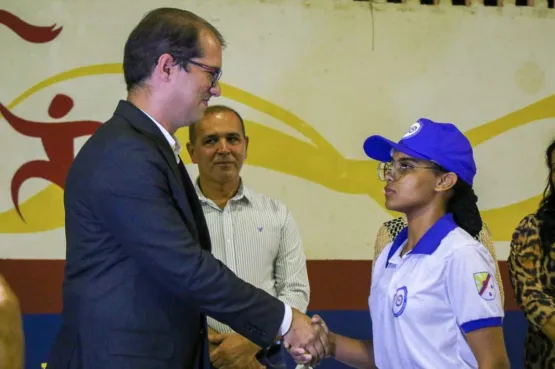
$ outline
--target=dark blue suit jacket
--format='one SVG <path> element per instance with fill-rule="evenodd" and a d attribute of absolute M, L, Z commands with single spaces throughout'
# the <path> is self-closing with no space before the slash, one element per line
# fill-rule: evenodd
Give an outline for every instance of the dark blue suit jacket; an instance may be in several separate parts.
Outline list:
<path fill-rule="evenodd" d="M 48 362 L 48 369 L 180 369 L 210 368 L 205 313 L 223 322 L 262 347 L 268 346 L 277 334 L 284 315 L 284 305 L 268 294 L 241 280 L 212 255 L 208 229 L 192 183 L 183 166 L 179 167 L 169 144 L 153 121 L 129 102 L 121 101 L 111 119 L 104 124 L 89 138 L 76 157 L 68 174 L 65 190 L 66 240 L 67 246 L 63 301 L 62 326 L 52 348 Z"/>

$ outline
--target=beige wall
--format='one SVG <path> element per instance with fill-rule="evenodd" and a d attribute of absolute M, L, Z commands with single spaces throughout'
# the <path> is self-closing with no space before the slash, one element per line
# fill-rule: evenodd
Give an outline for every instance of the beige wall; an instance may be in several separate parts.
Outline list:
<path fill-rule="evenodd" d="M 500 8 L 374 4 L 372 13 L 368 3 L 343 0 L 233 1 L 161 1 L 155 5 L 183 7 L 204 16 L 222 31 L 229 44 L 224 54 L 223 96 L 213 102 L 232 105 L 243 113 L 251 140 L 250 154 L 243 175 L 249 185 L 288 204 L 301 227 L 309 259 L 372 259 L 374 237 L 380 224 L 392 216 L 382 206 L 382 185 L 375 176 L 376 163 L 365 159 L 360 145 L 369 134 L 378 133 L 397 139 L 420 117 L 453 122 L 467 132 L 474 145 L 479 169 L 476 186 L 484 217 L 493 232 L 500 259 L 508 254 L 508 240 L 519 219 L 535 208 L 546 178 L 542 155 L 548 141 L 555 137 L 555 83 L 553 37 L 555 10 L 547 10 L 543 2 L 536 8 L 518 8 L 509 5 Z M 28 43 L 4 26 L 0 26 L 0 101 L 21 118 L 43 122 L 106 120 L 125 93 L 121 72 L 122 48 L 129 31 L 154 4 L 146 0 L 46 1 L 21 0 L 9 3 L 6 9 L 29 23 L 41 26 L 56 24 L 64 29 L 49 43 Z M 3 155 L 0 170 L 0 258 L 64 258 L 62 190 L 43 179 L 30 179 L 21 186 L 20 200 L 24 223 L 15 211 L 10 192 L 12 177 L 25 162 L 48 159 L 40 139 L 16 132 L 4 119 L 0 119 L 0 145 Z M 75 104 L 69 115 L 53 120 L 47 113 L 50 102 L 57 93 L 69 95 Z M 74 140 L 77 151 L 86 137 Z M 185 130 L 177 136 L 186 142 Z M 197 170 L 189 166 L 192 176 Z"/>

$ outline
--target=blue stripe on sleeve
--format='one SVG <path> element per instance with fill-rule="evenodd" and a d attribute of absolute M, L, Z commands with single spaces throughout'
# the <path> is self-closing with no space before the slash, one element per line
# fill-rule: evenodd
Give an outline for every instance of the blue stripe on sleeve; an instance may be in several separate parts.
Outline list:
<path fill-rule="evenodd" d="M 484 328 L 491 327 L 502 326 L 502 317 L 491 317 L 493 318 L 488 318 L 475 320 L 471 321 L 465 323 L 460 326 L 461 330 L 466 334 L 473 331 Z"/>

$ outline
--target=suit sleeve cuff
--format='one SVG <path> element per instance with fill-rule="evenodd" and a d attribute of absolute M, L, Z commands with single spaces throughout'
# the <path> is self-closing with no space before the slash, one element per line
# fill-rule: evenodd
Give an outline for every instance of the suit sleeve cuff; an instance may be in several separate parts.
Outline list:
<path fill-rule="evenodd" d="M 284 317 L 282 323 L 280 327 L 279 336 L 284 336 L 289 330 L 291 326 L 292 322 L 292 309 L 289 305 L 284 303 L 285 307 L 285 312 Z"/>

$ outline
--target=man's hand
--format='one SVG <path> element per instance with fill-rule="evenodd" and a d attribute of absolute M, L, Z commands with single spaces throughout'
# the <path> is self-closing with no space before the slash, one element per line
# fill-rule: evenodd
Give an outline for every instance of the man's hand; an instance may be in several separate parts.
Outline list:
<path fill-rule="evenodd" d="M 209 333 L 210 351 L 210 361 L 217 369 L 245 369 L 243 368 L 255 369 L 264 368 L 258 362 L 255 357 L 261 348 L 247 339 L 237 333 L 225 334 Z"/>
<path fill-rule="evenodd" d="M 293 313 L 292 322 L 290 329 L 284 336 L 284 343 L 285 347 L 292 347 L 300 349 L 304 349 L 307 355 L 310 355 L 310 361 L 312 365 L 314 365 L 326 357 L 330 356 L 328 337 L 328 331 L 325 324 L 320 324 L 321 318 L 317 317 L 313 321 L 307 316 L 295 309 L 292 309 Z"/>
<path fill-rule="evenodd" d="M 305 364 L 314 366 L 319 363 L 304 349 L 297 347 L 293 347 L 286 342 L 284 346 L 297 364 L 301 365 Z M 320 325 L 328 337 L 329 346 L 329 357 L 334 355 L 333 333 L 329 332 L 327 325 L 323 319 L 319 315 L 315 314 L 311 320 L 313 324 Z"/>
<path fill-rule="evenodd" d="M 223 341 L 223 335 L 221 335 L 216 331 L 210 327 L 208 327 L 208 334 L 209 348 L 210 352 L 211 352 L 217 348 L 218 344 L 222 341 Z M 216 345 L 215 341 L 216 342 L 218 343 Z"/>

